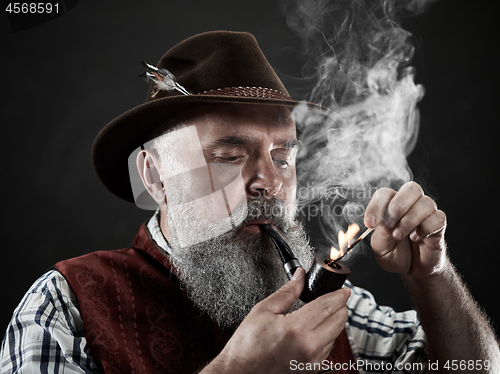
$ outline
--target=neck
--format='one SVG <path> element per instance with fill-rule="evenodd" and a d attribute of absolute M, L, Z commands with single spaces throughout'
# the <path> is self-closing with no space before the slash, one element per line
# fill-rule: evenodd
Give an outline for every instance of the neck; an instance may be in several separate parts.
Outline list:
<path fill-rule="evenodd" d="M 167 222 L 167 206 L 165 205 L 160 208 L 160 228 L 164 237 L 167 241 L 169 243 L 171 243 L 171 232 L 168 226 Z"/>

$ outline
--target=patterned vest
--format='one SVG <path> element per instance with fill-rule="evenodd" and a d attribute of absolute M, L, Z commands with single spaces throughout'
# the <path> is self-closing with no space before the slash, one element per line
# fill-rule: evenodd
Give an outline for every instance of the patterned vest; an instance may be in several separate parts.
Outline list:
<path fill-rule="evenodd" d="M 56 263 L 55 268 L 64 275 L 77 297 L 85 328 L 90 354 L 105 373 L 195 373 L 211 361 L 224 347 L 230 336 L 221 330 L 207 314 L 199 311 L 188 298 L 182 289 L 169 261 L 154 244 L 144 224 L 133 242 L 133 248 L 109 251 L 101 251 Z M 345 329 L 337 339 L 328 360 L 335 362 L 355 362 Z"/>

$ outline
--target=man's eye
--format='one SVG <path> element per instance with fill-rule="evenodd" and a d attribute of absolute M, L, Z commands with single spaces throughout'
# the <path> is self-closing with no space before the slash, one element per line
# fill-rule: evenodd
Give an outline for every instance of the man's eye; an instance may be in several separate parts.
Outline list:
<path fill-rule="evenodd" d="M 278 159 L 274 158 L 276 159 L 273 159 L 274 162 L 279 165 L 280 168 L 284 169 L 288 167 L 289 165 L 289 163 L 288 162 L 284 160 Z"/>
<path fill-rule="evenodd" d="M 224 157 L 220 156 L 215 157 L 215 159 L 216 162 L 229 163 L 234 163 L 239 161 L 244 157 L 242 156 L 228 156 Z"/>

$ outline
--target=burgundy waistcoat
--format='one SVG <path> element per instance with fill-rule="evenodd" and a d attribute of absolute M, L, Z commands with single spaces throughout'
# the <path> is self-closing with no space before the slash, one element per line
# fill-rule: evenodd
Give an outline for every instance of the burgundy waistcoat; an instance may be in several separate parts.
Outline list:
<path fill-rule="evenodd" d="M 185 291 L 180 288 L 179 282 L 168 259 L 163 255 L 150 238 L 148 230 L 142 225 L 134 241 L 133 248 L 109 251 L 101 251 L 57 263 L 55 267 L 66 279 L 76 295 L 84 323 L 90 354 L 105 373 L 194 373 L 201 369 L 220 352 L 230 337 L 218 327 L 208 315 L 199 311 L 187 297 Z M 337 339 L 328 359 L 334 362 L 354 362 L 354 357 L 345 330 Z"/>

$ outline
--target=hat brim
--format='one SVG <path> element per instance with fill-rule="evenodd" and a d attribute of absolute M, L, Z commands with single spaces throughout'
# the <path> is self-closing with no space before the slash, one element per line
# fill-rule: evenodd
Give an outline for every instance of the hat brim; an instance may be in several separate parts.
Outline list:
<path fill-rule="evenodd" d="M 110 122 L 99 132 L 92 146 L 92 161 L 96 174 L 104 185 L 114 194 L 127 201 L 134 202 L 133 194 L 130 183 L 128 165 L 128 158 L 133 151 L 147 141 L 148 137 L 155 128 L 180 113 L 201 105 L 212 104 L 253 104 L 269 106 L 281 106 L 293 109 L 301 101 L 286 100 L 258 97 L 211 95 L 183 95 L 167 97 L 145 103 L 127 111 Z M 314 104 L 308 103 L 310 107 L 323 108 Z"/>

